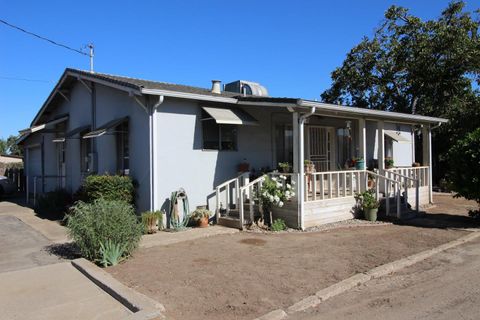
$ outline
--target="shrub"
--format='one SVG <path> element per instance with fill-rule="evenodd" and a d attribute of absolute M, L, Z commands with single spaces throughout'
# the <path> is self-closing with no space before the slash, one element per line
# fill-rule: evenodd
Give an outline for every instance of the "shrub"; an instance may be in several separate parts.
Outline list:
<path fill-rule="evenodd" d="M 380 204 L 380 202 L 376 200 L 375 195 L 374 196 L 375 191 L 374 189 L 370 189 L 361 193 L 356 193 L 355 198 L 359 203 L 363 210 L 374 209 L 379 208 Z"/>
<path fill-rule="evenodd" d="M 86 177 L 80 191 L 78 193 L 79 200 L 86 202 L 92 202 L 98 199 L 102 198 L 106 200 L 121 200 L 134 205 L 135 193 L 135 189 L 133 181 L 129 176 L 111 175 L 91 175 Z"/>
<path fill-rule="evenodd" d="M 37 201 L 36 212 L 40 215 L 48 218 L 57 220 L 59 219 L 63 219 L 65 214 L 72 203 L 72 196 L 64 189 L 58 189 L 46 193 L 39 197 Z"/>
<path fill-rule="evenodd" d="M 101 258 L 100 263 L 105 267 L 111 265 L 113 266 L 118 264 L 122 259 L 123 253 L 125 250 L 125 246 L 122 246 L 113 242 L 109 240 L 108 240 L 104 243 L 106 244 L 100 243 L 100 252 Z"/>
<path fill-rule="evenodd" d="M 141 221 L 144 229 L 144 233 L 154 233 L 158 230 L 160 230 L 163 228 L 163 213 L 160 211 L 147 211 L 142 213 L 141 214 Z M 157 219 L 158 221 L 158 229 L 157 228 Z"/>
<path fill-rule="evenodd" d="M 143 225 L 139 223 L 132 206 L 122 201 L 111 201 L 101 198 L 91 203 L 87 203 L 80 201 L 75 204 L 71 209 L 67 217 L 67 226 L 70 237 L 75 241 L 84 257 L 90 260 L 97 262 L 102 259 L 101 248 L 101 244 L 105 245 L 109 241 L 123 249 L 122 256 L 128 256 L 137 246 L 143 231 Z"/>
<path fill-rule="evenodd" d="M 456 197 L 464 197 L 469 200 L 473 200 L 480 204 L 480 128 L 478 128 L 455 143 L 448 153 L 449 169 L 447 177 L 450 183 L 452 190 L 456 192 Z"/>
<path fill-rule="evenodd" d="M 284 220 L 282 219 L 275 219 L 272 224 L 271 227 L 272 231 L 282 231 L 287 229 L 287 226 Z"/>

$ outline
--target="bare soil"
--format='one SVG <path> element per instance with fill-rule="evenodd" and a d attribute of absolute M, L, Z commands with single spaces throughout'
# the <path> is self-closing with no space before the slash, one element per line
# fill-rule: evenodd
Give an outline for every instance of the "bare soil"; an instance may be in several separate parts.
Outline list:
<path fill-rule="evenodd" d="M 413 220 L 409 225 L 380 225 L 373 227 L 338 228 L 319 232 L 268 234 L 242 233 L 223 235 L 159 247 L 138 250 L 133 257 L 121 265 L 106 270 L 127 285 L 165 304 L 168 316 L 175 319 L 251 319 L 278 308 L 284 308 L 317 291 L 355 274 L 447 242 L 464 235 L 468 232 L 443 225 L 438 227 L 428 219 L 423 220 L 431 222 L 417 226 Z M 449 196 L 440 196 L 438 204 L 431 218 L 458 216 L 466 221 L 472 221 L 466 215 L 465 200 L 453 199 Z"/>

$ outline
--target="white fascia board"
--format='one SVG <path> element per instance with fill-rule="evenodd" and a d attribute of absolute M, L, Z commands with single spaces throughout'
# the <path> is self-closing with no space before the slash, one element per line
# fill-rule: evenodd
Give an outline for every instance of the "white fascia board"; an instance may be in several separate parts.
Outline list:
<path fill-rule="evenodd" d="M 416 123 L 447 123 L 448 119 L 416 115 L 404 114 L 400 113 L 377 110 L 367 109 L 354 107 L 340 106 L 311 101 L 302 100 L 299 102 L 299 106 L 310 107 L 315 107 L 319 110 L 324 110 L 332 112 L 337 112 L 347 114 L 377 117 L 386 120 L 404 120 Z"/>
<path fill-rule="evenodd" d="M 218 96 L 219 97 L 214 96 L 182 92 L 165 90 L 151 89 L 141 89 L 141 93 L 143 94 L 156 95 L 170 97 L 186 99 L 195 100 L 209 101 L 214 102 L 233 103 L 233 104 L 237 103 L 237 99 L 233 98 Z"/>

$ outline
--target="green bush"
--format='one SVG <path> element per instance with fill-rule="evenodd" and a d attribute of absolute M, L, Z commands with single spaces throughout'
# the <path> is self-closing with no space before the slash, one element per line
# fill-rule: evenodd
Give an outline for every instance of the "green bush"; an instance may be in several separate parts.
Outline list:
<path fill-rule="evenodd" d="M 56 190 L 49 192 L 42 195 L 37 199 L 37 204 L 35 210 L 39 215 L 47 218 L 56 220 L 63 219 L 65 214 L 72 203 L 72 196 L 66 190 L 62 189 L 56 189 Z"/>
<path fill-rule="evenodd" d="M 456 192 L 458 197 L 464 197 L 469 200 L 473 200 L 480 204 L 480 128 L 478 128 L 455 143 L 448 153 L 449 169 L 447 177 L 450 183 L 452 190 Z M 471 215 L 475 215 L 474 211 Z"/>
<path fill-rule="evenodd" d="M 287 229 L 287 226 L 284 220 L 279 218 L 274 220 L 271 226 L 272 231 L 282 231 Z"/>
<path fill-rule="evenodd" d="M 98 199 L 102 198 L 106 200 L 121 200 L 134 205 L 135 195 L 135 189 L 133 181 L 129 176 L 111 175 L 91 175 L 86 177 L 80 190 L 77 194 L 77 199 L 86 202 L 92 202 Z"/>
<path fill-rule="evenodd" d="M 97 262 L 102 260 L 102 248 L 101 244 L 106 245 L 108 241 L 123 249 L 122 256 L 128 256 L 137 246 L 143 231 L 143 225 L 139 223 L 133 207 L 122 201 L 111 201 L 101 198 L 91 203 L 87 203 L 80 201 L 75 204 L 71 209 L 67 217 L 67 226 L 70 237 L 74 240 L 83 256 L 88 259 Z"/>

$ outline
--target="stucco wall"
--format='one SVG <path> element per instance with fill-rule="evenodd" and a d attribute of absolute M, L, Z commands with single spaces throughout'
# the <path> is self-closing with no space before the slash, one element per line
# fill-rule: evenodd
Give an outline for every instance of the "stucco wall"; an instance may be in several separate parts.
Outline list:
<path fill-rule="evenodd" d="M 96 84 L 96 124 L 97 128 L 110 121 L 119 118 L 129 116 L 130 175 L 138 182 L 137 209 L 141 211 L 149 209 L 150 204 L 149 161 L 149 139 L 148 114 L 125 92 Z M 61 114 L 69 113 L 69 118 L 66 124 L 66 132 L 92 123 L 91 95 L 83 85 L 77 82 L 70 91 L 70 101 L 63 100 L 50 115 L 50 120 Z M 75 192 L 80 186 L 82 181 L 80 151 L 80 141 L 77 137 L 73 139 L 67 139 L 65 144 L 66 172 L 66 189 L 71 192 Z M 106 173 L 115 174 L 117 170 L 117 163 L 115 135 L 107 134 L 94 139 L 96 144 L 98 174 Z M 45 175 L 58 175 L 57 145 L 51 141 L 56 134 L 39 132 L 34 134 L 25 141 L 25 146 L 41 143 L 43 135 L 44 151 L 44 165 Z M 54 190 L 58 185 L 58 179 L 48 178 L 46 182 L 45 191 Z M 34 151 L 39 152 L 39 148 Z"/>
<path fill-rule="evenodd" d="M 402 137 L 404 137 L 412 143 L 400 143 L 393 141 L 393 157 L 395 166 L 411 166 L 414 161 L 413 147 L 412 142 L 411 127 L 410 125 L 385 122 L 384 127 L 385 130 L 390 130 L 399 131 Z M 378 159 L 378 145 L 377 126 L 377 122 L 371 121 L 366 121 L 367 157 L 367 165 L 369 165 L 373 159 Z"/>
<path fill-rule="evenodd" d="M 157 208 L 167 208 L 171 192 L 183 186 L 187 192 L 192 210 L 197 206 L 207 204 L 207 198 L 220 183 L 237 176 L 237 166 L 245 159 L 256 169 L 263 167 L 273 167 L 274 163 L 272 152 L 272 120 L 278 117 L 274 109 L 266 108 L 245 107 L 244 109 L 260 122 L 260 126 L 238 126 L 238 151 L 224 151 L 202 150 L 202 143 L 201 104 L 193 101 L 166 98 L 164 103 L 160 106 L 156 119 L 157 130 L 156 146 L 160 151 L 157 164 L 158 171 L 155 175 L 158 187 L 155 193 Z M 214 204 L 213 198 L 209 203 L 211 210 Z M 289 120 L 282 117 L 281 122 Z"/>

